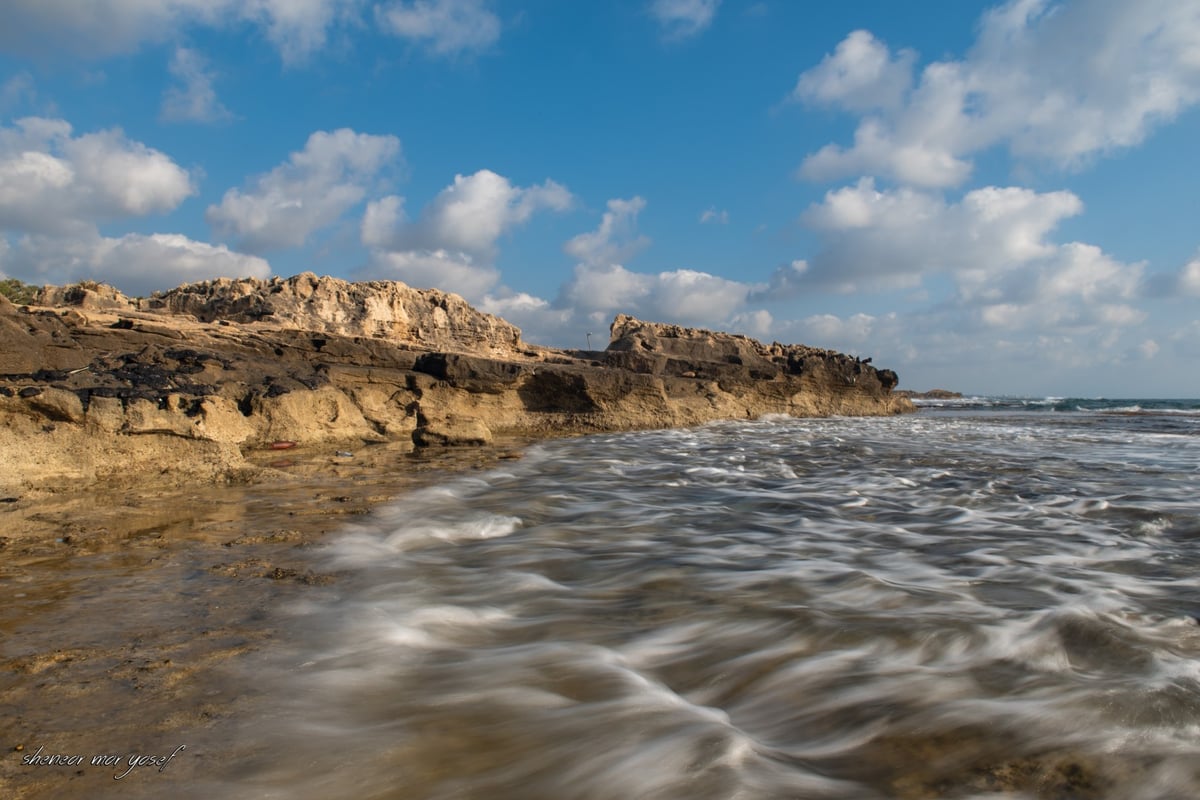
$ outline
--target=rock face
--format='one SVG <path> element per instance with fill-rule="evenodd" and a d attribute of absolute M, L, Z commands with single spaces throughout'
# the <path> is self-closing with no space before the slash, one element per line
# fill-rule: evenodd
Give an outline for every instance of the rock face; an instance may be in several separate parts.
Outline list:
<path fill-rule="evenodd" d="M 282 327 L 347 336 L 382 337 L 393 341 L 418 343 L 427 348 L 508 357 L 521 349 L 520 329 L 502 319 L 476 310 L 458 295 L 435 290 L 416 290 L 400 282 L 380 281 L 353 283 L 334 278 L 305 273 L 291 278 L 220 280 L 185 285 L 151 297 L 144 305 L 147 310 L 176 314 L 189 314 L 201 321 L 257 322 L 267 320 Z"/>
<path fill-rule="evenodd" d="M 43 290 L 38 306 L 17 308 L 0 296 L 0 492 L 10 493 L 97 480 L 140 480 L 150 473 L 175 481 L 231 479 L 254 472 L 245 455 L 283 441 L 331 449 L 339 443 L 401 442 L 412 448 L 490 443 L 495 435 L 547 436 L 581 432 L 683 426 L 724 418 L 751 418 L 771 413 L 798 415 L 891 414 L 912 410 L 911 402 L 892 393 L 896 374 L 847 355 L 796 345 L 765 345 L 742 336 L 650 323 L 620 314 L 612 325 L 610 346 L 603 352 L 560 351 L 523 344 L 516 326 L 477 311 L 456 295 L 388 282 L 353 283 L 305 274 L 284 280 L 221 280 L 183 286 L 147 299 L 132 301 L 109 287 L 92 284 Z"/>

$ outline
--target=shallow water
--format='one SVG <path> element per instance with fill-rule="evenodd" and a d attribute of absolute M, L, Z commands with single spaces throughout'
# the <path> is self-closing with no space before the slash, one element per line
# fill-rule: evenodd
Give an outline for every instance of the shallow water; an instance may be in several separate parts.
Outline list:
<path fill-rule="evenodd" d="M 255 719 L 230 741 L 243 754 L 197 790 L 211 796 L 522 799 L 1003 797 L 1174 798 L 1200 796 L 1200 414 L 1041 412 L 1011 409 L 933 410 L 895 419 L 770 420 L 553 442 L 536 447 L 521 461 L 413 493 L 349 528 L 317 557 L 317 568 L 342 575 L 333 588 L 287 610 L 286 647 L 244 677 L 269 688 Z"/>

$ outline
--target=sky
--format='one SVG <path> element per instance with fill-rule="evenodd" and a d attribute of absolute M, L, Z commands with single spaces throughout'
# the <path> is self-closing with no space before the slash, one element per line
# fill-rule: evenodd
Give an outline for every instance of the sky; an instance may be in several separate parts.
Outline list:
<path fill-rule="evenodd" d="M 1198 397 L 1200 382 L 1200 0 L 1050 0 L 803 3 L 781 0 L 4 0 L 0 30 L 0 275 L 42 285 L 97 279 L 136 296 L 211 277 L 288 276 L 307 271 L 354 280 L 385 279 L 451 291 L 521 327 L 528 342 L 571 348 L 602 347 L 615 313 L 849 352 L 898 371 L 904 388 L 1034 396 Z"/>

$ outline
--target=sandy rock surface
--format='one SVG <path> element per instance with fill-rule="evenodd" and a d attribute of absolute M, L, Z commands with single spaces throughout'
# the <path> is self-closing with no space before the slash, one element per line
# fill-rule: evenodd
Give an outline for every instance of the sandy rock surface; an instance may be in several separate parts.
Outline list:
<path fill-rule="evenodd" d="M 516 326 L 472 308 L 457 295 L 414 289 L 396 282 L 353 283 L 307 273 L 287 279 L 219 280 L 187 285 L 144 299 L 130 299 L 110 287 L 91 284 L 43 289 L 36 306 L 17 307 L 0 297 L 0 494 L 14 495 L 108 482 L 244 482 L 279 476 L 247 455 L 284 446 L 331 447 L 389 443 L 411 448 L 486 444 L 496 436 L 539 436 L 694 425 L 718 419 L 752 418 L 771 413 L 799 415 L 886 415 L 911 410 L 911 403 L 893 392 L 897 376 L 854 357 L 800 345 L 764 344 L 739 336 L 616 317 L 606 351 L 562 351 L 525 344 Z"/>

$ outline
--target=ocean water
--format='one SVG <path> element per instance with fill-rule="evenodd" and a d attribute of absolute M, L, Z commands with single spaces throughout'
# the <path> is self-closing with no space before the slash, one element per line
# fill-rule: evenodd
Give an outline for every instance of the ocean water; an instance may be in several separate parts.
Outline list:
<path fill-rule="evenodd" d="M 235 737 L 247 754 L 204 790 L 216 796 L 530 800 L 844 798 L 1200 798 L 1200 402 L 975 399 L 928 405 L 915 415 L 882 419 L 768 419 L 547 442 L 499 470 L 461 475 L 399 499 L 342 532 L 313 559 L 339 581 L 282 618 L 284 647 L 246 678 L 267 687 L 262 712 Z"/>

